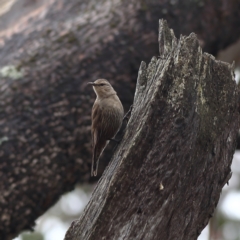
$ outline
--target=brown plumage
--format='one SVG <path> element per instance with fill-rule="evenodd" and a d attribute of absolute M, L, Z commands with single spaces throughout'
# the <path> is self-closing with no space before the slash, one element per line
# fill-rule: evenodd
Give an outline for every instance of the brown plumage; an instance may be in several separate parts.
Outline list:
<path fill-rule="evenodd" d="M 123 107 L 115 91 L 111 85 L 107 80 L 103 79 L 99 79 L 94 82 L 88 83 L 92 85 L 97 97 L 93 106 L 92 111 L 92 128 L 91 126 L 92 140 L 93 151 L 92 164 L 91 175 L 96 176 L 97 174 L 99 159 L 104 149 L 108 143 L 110 139 L 114 138 L 116 134 L 121 126 L 123 118 L 124 112 Z"/>

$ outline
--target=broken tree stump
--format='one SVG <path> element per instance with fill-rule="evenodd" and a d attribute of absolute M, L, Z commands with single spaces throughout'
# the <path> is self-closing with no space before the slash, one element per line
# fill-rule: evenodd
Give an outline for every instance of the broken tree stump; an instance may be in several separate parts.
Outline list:
<path fill-rule="evenodd" d="M 148 66 L 142 61 L 139 71 L 132 113 L 125 134 L 110 163 L 99 182 L 88 204 L 79 220 L 74 221 L 65 236 L 65 240 L 94 239 L 114 240 L 119 239 L 146 239 L 151 240 L 196 239 L 207 224 L 218 202 L 221 190 L 231 176 L 231 164 L 237 137 L 239 116 L 238 109 L 238 93 L 232 66 L 226 63 L 216 60 L 213 56 L 202 52 L 195 34 L 186 37 L 182 35 L 178 41 L 172 30 L 168 28 L 166 21 L 160 20 L 159 41 L 160 58 L 153 57 Z"/>

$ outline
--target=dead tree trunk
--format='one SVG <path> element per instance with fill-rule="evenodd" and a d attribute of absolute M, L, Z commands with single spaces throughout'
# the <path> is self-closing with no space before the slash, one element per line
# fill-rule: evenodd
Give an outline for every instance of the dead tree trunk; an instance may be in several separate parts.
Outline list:
<path fill-rule="evenodd" d="M 65 240 L 110 239 L 126 239 L 171 240 L 178 239 L 191 240 L 196 239 L 209 220 L 218 202 L 222 188 L 228 181 L 231 175 L 230 168 L 235 147 L 237 134 L 239 116 L 238 109 L 238 92 L 234 77 L 232 66 L 223 62 L 216 61 L 213 56 L 202 52 L 195 34 L 185 37 L 181 36 L 178 41 L 165 22 L 161 20 L 160 25 L 159 39 L 160 59 L 153 58 L 148 66 L 143 62 L 140 66 L 132 114 L 127 127 L 126 132 L 109 166 L 100 180 L 89 203 L 80 219 L 74 222 L 66 234 Z"/>

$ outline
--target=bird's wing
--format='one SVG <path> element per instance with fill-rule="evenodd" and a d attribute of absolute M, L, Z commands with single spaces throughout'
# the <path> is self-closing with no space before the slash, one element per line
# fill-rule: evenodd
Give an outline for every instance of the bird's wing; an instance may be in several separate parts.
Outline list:
<path fill-rule="evenodd" d="M 92 176 L 96 176 L 97 174 L 98 164 L 100 155 L 106 144 L 106 141 L 103 140 L 99 141 L 100 138 L 101 140 L 102 132 L 102 126 L 101 128 L 102 122 L 102 112 L 98 103 L 96 101 L 93 106 L 92 113 L 92 143 L 93 149 L 92 168 Z"/>
<path fill-rule="evenodd" d="M 99 158 L 102 152 L 106 146 L 108 141 L 113 137 L 114 137 L 122 123 L 122 113 L 113 109 L 104 109 L 104 112 L 101 108 L 98 102 L 95 102 L 93 106 L 92 113 L 92 143 L 93 149 L 92 170 L 92 175 L 96 175 L 97 171 Z"/>
<path fill-rule="evenodd" d="M 92 143 L 93 147 L 96 146 L 97 141 L 101 136 L 101 128 L 100 128 L 102 120 L 102 112 L 98 103 L 95 102 L 92 109 Z"/>

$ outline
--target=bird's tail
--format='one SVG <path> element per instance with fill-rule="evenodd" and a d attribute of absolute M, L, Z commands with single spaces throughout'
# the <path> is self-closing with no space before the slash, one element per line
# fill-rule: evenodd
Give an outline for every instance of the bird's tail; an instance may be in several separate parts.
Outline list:
<path fill-rule="evenodd" d="M 97 147 L 95 147 L 93 153 L 92 161 L 91 176 L 95 176 L 93 177 L 97 176 L 98 167 L 100 155 L 99 150 L 98 152 Z"/>
<path fill-rule="evenodd" d="M 109 141 L 100 141 L 102 142 L 98 142 L 94 147 L 93 152 L 92 163 L 91 176 L 97 176 L 98 167 L 99 161 L 100 158 L 102 153 L 106 146 Z"/>

